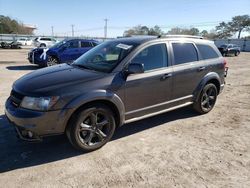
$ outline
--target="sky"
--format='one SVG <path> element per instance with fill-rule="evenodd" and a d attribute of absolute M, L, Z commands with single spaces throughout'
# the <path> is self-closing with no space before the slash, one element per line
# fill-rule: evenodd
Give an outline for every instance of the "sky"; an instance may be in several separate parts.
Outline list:
<path fill-rule="evenodd" d="M 74 24 L 75 36 L 81 36 L 104 37 L 104 19 L 108 18 L 108 37 L 122 36 L 124 31 L 136 25 L 145 25 L 151 27 L 157 25 L 161 26 L 164 31 L 168 30 L 172 27 L 176 26 L 188 28 L 192 27 L 196 27 L 203 31 L 203 29 L 212 30 L 220 21 L 230 21 L 233 16 L 239 15 L 250 14 L 250 0 L 176 0 L 172 1 L 164 0 L 90 0 L 44 0 L 40 1 L 32 0 L 0 0 L 0 15 L 9 16 L 26 24 L 36 25 L 38 27 L 34 34 L 48 35 L 52 35 L 52 25 L 55 35 L 72 36 L 72 26 Z"/>

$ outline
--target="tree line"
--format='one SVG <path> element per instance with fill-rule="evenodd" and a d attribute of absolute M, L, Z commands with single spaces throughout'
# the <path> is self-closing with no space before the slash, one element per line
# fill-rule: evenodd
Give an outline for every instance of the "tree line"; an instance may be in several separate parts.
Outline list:
<path fill-rule="evenodd" d="M 213 29 L 210 31 L 204 30 L 200 31 L 199 29 L 194 27 L 189 29 L 185 28 L 176 27 L 172 28 L 166 33 L 163 32 L 161 28 L 157 25 L 151 28 L 146 26 L 139 25 L 132 28 L 124 32 L 124 36 L 143 35 L 165 35 L 163 34 L 172 35 L 179 35 L 177 34 L 186 35 L 197 35 L 202 36 L 209 39 L 222 39 L 229 38 L 236 34 L 237 32 L 237 38 L 241 38 L 241 35 L 243 31 L 250 31 L 250 16 L 248 15 L 242 15 L 240 16 L 236 16 L 231 19 L 231 21 L 227 22 L 222 22 Z"/>
<path fill-rule="evenodd" d="M 32 31 L 31 31 L 25 27 L 24 27 L 23 23 L 9 17 L 8 16 L 0 15 L 0 34 L 32 34 Z"/>

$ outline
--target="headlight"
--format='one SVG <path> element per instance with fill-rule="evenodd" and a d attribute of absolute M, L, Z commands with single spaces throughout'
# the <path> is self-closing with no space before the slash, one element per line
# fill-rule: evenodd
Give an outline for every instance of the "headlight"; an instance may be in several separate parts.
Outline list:
<path fill-rule="evenodd" d="M 22 101 L 20 106 L 24 108 L 29 109 L 41 111 L 46 111 L 50 109 L 58 100 L 59 98 L 58 96 L 46 97 L 42 97 L 38 98 L 34 97 L 26 97 L 28 96 L 24 97 Z"/>

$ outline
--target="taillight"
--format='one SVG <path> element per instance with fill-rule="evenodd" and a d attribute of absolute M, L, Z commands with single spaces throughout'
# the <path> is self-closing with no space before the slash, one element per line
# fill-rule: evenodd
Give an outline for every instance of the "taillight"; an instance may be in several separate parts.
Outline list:
<path fill-rule="evenodd" d="M 224 66 L 225 69 L 227 66 L 227 62 L 225 58 L 224 58 L 223 62 Z"/>
<path fill-rule="evenodd" d="M 224 77 L 226 77 L 228 72 L 228 68 L 226 59 L 224 58 L 223 62 L 224 68 Z"/>

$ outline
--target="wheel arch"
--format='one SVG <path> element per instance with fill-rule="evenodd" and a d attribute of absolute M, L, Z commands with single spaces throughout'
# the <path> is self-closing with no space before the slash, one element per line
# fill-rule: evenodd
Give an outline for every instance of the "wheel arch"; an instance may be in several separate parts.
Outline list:
<path fill-rule="evenodd" d="M 64 109 L 61 113 L 61 114 L 65 114 L 67 110 L 67 109 L 71 109 L 68 115 L 67 114 L 68 117 L 64 125 L 64 131 L 70 124 L 70 122 L 80 110 L 89 106 L 96 104 L 103 104 L 107 106 L 111 109 L 114 114 L 117 127 L 119 127 L 124 123 L 125 119 L 125 109 L 122 101 L 119 97 L 119 96 L 113 93 L 109 93 L 109 92 L 102 90 L 104 91 L 93 92 L 83 95 L 79 96 L 70 102 Z"/>
<path fill-rule="evenodd" d="M 197 101 L 198 100 L 203 88 L 204 88 L 205 85 L 209 83 L 213 83 L 216 87 L 217 88 L 217 92 L 218 94 L 220 93 L 221 85 L 220 78 L 218 74 L 214 72 L 210 72 L 212 73 L 208 73 L 202 80 L 199 84 L 194 93 L 194 101 Z"/>

